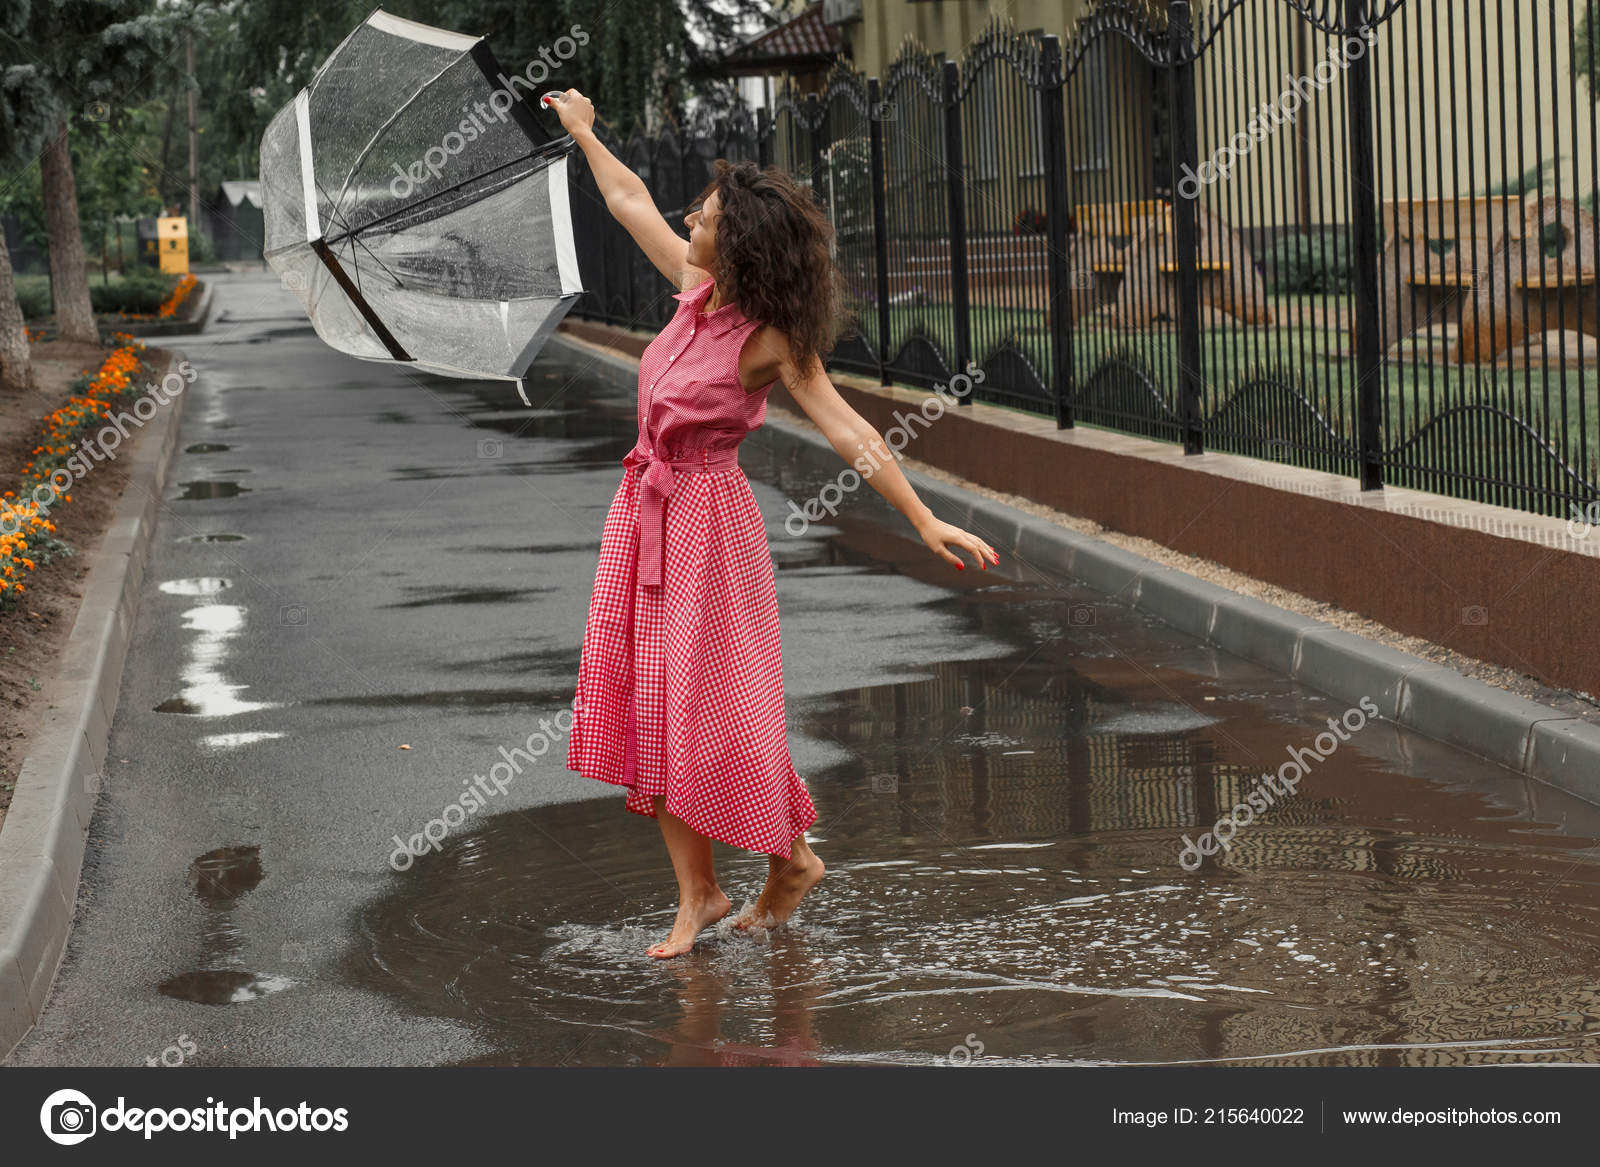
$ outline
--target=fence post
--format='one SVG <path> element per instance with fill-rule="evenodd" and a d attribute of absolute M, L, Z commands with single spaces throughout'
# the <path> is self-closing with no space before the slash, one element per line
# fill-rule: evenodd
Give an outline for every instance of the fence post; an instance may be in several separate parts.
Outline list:
<path fill-rule="evenodd" d="M 879 78 L 871 77 L 867 82 L 870 146 L 870 173 L 872 188 L 872 206 L 875 254 L 878 337 L 881 384 L 891 384 L 888 368 L 890 359 L 890 322 L 886 206 L 886 177 L 883 142 L 883 111 Z"/>
<path fill-rule="evenodd" d="M 1358 55 L 1346 55 L 1350 162 L 1351 248 L 1354 294 L 1356 386 L 1360 483 L 1362 491 L 1383 488 L 1381 432 L 1381 396 L 1384 382 L 1383 351 L 1379 320 L 1379 258 L 1377 246 L 1377 216 L 1370 55 L 1366 50 Z M 1359 37 L 1368 24 L 1367 0 L 1345 0 L 1344 37 Z"/>
<path fill-rule="evenodd" d="M 772 164 L 772 143 L 770 139 L 775 127 L 771 111 L 766 106 L 758 108 L 756 117 L 757 159 L 759 167 L 765 169 Z"/>
<path fill-rule="evenodd" d="M 827 132 L 826 111 L 817 94 L 811 93 L 805 97 L 806 123 L 810 127 L 811 167 L 810 183 L 813 194 L 819 207 L 826 209 L 823 184 L 824 168 L 823 154 Z"/>
<path fill-rule="evenodd" d="M 1041 69 L 1042 134 L 1044 149 L 1047 263 L 1052 355 L 1051 385 L 1058 428 L 1071 428 L 1074 424 L 1070 402 L 1073 372 L 1073 340 L 1072 293 L 1067 252 L 1067 188 L 1065 128 L 1063 101 L 1064 82 L 1060 40 L 1051 33 L 1042 38 Z"/>
<path fill-rule="evenodd" d="M 1189 4 L 1180 0 L 1169 6 L 1169 77 L 1174 141 L 1172 187 L 1173 194 L 1174 242 L 1178 269 L 1179 365 L 1180 416 L 1185 455 L 1203 453 L 1201 410 L 1201 356 L 1199 306 L 1197 191 L 1193 198 L 1185 197 L 1179 180 L 1186 166 L 1191 174 L 1198 168 L 1198 134 Z"/>
<path fill-rule="evenodd" d="M 954 372 L 964 372 L 971 355 L 964 171 L 960 110 L 957 98 L 959 83 L 959 67 L 955 61 L 945 61 L 941 73 L 941 96 L 945 122 L 945 154 L 948 200 L 948 223 L 951 289 L 956 351 L 951 362 Z M 972 405 L 974 394 L 968 393 L 958 397 L 962 405 Z"/>

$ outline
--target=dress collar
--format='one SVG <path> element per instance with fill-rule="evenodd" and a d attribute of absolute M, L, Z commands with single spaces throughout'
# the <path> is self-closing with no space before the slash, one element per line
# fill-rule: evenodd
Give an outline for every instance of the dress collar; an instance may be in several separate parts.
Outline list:
<path fill-rule="evenodd" d="M 747 319 L 735 304 L 730 302 L 711 312 L 700 315 L 706 331 L 718 336 Z M 675 294 L 674 299 L 692 305 L 696 314 L 700 314 L 700 308 L 709 300 L 715 280 L 708 278 L 699 284 Z"/>

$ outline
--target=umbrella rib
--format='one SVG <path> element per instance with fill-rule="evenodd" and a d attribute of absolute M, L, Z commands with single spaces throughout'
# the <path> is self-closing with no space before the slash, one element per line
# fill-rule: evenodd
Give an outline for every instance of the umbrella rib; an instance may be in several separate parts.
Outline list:
<path fill-rule="evenodd" d="M 344 233 L 337 236 L 330 241 L 330 245 L 349 239 L 352 244 L 361 246 L 376 264 L 384 270 L 393 281 L 396 287 L 402 288 L 407 287 L 395 271 L 385 264 L 368 245 L 355 234 L 342 214 L 335 208 L 330 211 L 330 219 L 335 219 L 346 229 Z M 363 291 L 361 281 L 362 272 L 359 266 L 352 261 L 354 271 L 353 280 L 358 291 Z M 319 181 L 318 188 L 326 194 Z"/>
<path fill-rule="evenodd" d="M 341 226 L 346 228 L 345 234 L 337 237 L 341 239 L 350 233 L 348 222 L 340 212 L 337 206 L 329 196 L 326 188 L 319 179 L 315 179 L 317 188 L 324 198 L 329 198 L 329 206 L 328 217 L 330 221 L 336 221 Z"/>
<path fill-rule="evenodd" d="M 341 205 L 353 179 L 382 136 L 395 121 L 421 97 L 446 72 L 455 67 L 468 54 L 465 50 L 463 53 L 419 85 L 418 89 L 380 126 L 374 131 L 370 140 L 349 168 L 334 205 Z"/>
<path fill-rule="evenodd" d="M 353 233 L 341 238 L 349 238 L 352 243 L 361 247 L 371 257 L 374 262 L 388 274 L 398 289 L 407 287 L 395 271 L 382 261 L 374 251 L 357 235 Z M 360 270 L 358 266 L 357 271 L 357 281 L 359 285 Z"/>
<path fill-rule="evenodd" d="M 512 167 L 540 157 L 543 151 L 537 150 L 520 156 L 499 166 L 468 178 L 423 199 L 399 208 L 370 222 L 348 230 L 343 234 L 329 239 L 330 243 L 338 242 L 358 231 L 374 230 L 395 219 L 412 214 L 434 201 L 455 193 L 470 184 Z M 566 153 L 573 144 L 571 139 L 559 142 L 561 152 Z M 509 186 L 513 183 L 508 181 L 505 185 Z"/>

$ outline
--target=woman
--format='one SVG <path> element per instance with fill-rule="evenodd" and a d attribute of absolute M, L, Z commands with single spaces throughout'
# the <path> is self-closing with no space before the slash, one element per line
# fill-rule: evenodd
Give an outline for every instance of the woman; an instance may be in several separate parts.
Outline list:
<path fill-rule="evenodd" d="M 965 566 L 951 547 L 965 550 L 984 568 L 999 557 L 983 539 L 937 519 L 915 494 L 880 435 L 839 396 L 823 369 L 839 316 L 842 280 L 831 258 L 831 227 L 809 196 L 780 171 L 717 160 L 715 178 L 686 216 L 687 243 L 661 217 L 644 183 L 609 152 L 593 134 L 594 107 L 578 90 L 548 102 L 582 150 L 608 208 L 678 292 L 676 313 L 640 360 L 639 437 L 608 513 L 584 639 L 567 768 L 627 788 L 626 808 L 658 819 L 679 885 L 679 910 L 668 938 L 646 950 L 661 959 L 689 952 L 699 932 L 732 910 L 715 872 L 710 840 L 769 854 L 769 876 L 757 902 L 733 923 L 739 929 L 780 926 L 825 872 L 803 835 L 817 816 L 805 785 L 793 769 L 785 735 L 778 615 L 770 550 L 758 506 L 736 459 L 739 441 L 763 423 L 767 393 L 778 378 L 843 459 L 877 463 L 868 482 L 911 520 L 926 546 L 957 568 Z"/>

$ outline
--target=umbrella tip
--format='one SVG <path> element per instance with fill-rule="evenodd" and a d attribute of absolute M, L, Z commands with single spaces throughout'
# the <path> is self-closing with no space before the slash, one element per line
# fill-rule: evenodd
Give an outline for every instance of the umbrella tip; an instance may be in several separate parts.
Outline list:
<path fill-rule="evenodd" d="M 531 403 L 525 393 L 523 379 L 519 377 L 516 381 L 517 391 L 524 405 L 531 407 Z"/>

